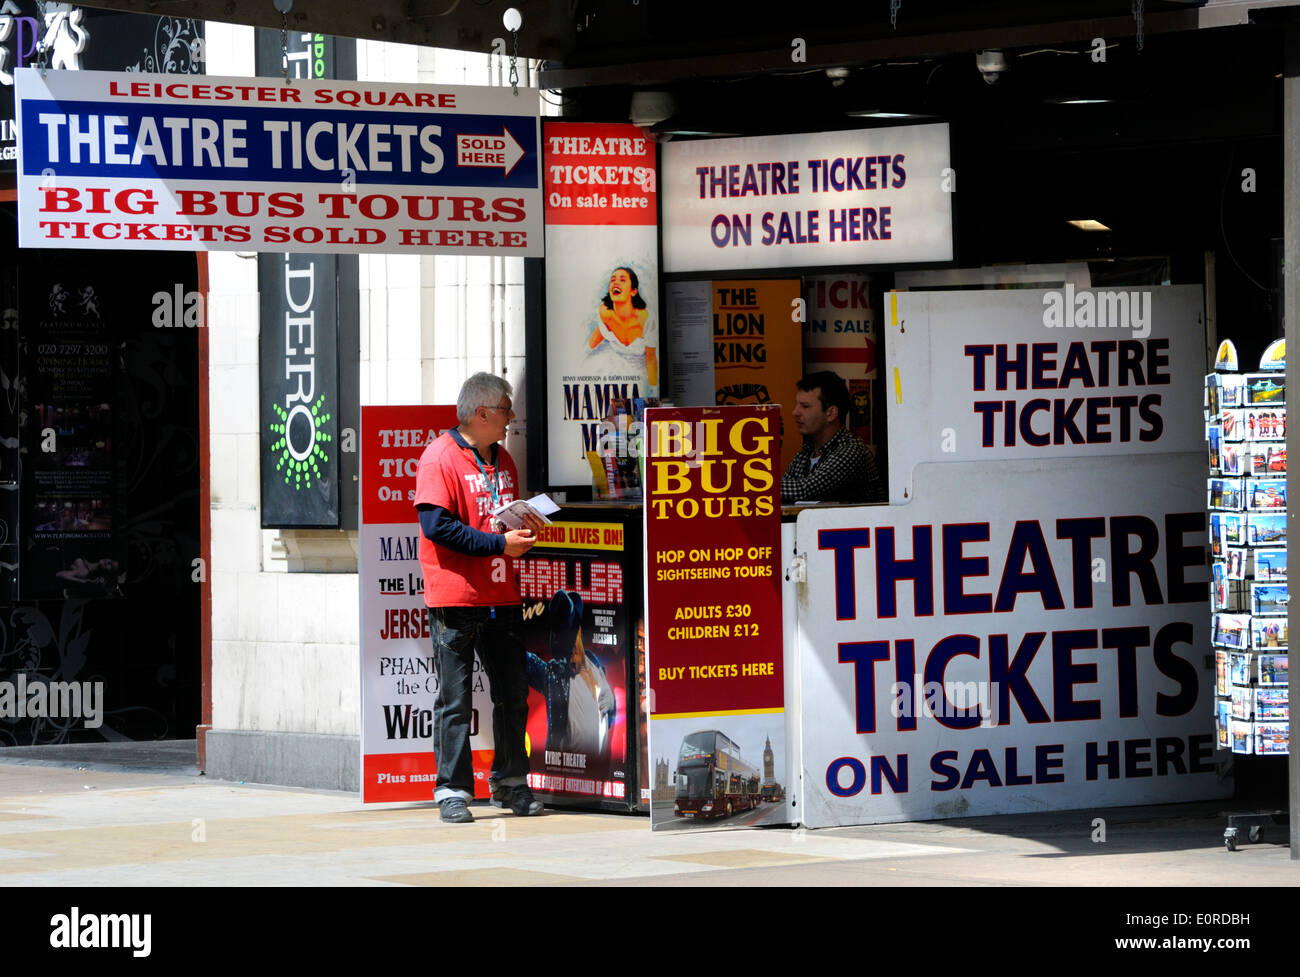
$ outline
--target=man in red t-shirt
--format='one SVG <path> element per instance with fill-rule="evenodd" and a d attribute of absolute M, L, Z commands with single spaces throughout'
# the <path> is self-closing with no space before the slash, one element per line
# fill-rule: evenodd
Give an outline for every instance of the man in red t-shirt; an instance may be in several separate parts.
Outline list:
<path fill-rule="evenodd" d="M 514 462 L 499 442 L 505 438 L 512 412 L 511 384 L 491 374 L 478 372 L 464 383 L 457 400 L 458 427 L 441 435 L 424 450 L 418 465 L 415 503 L 421 528 L 419 552 L 438 677 L 434 714 L 437 775 L 434 796 L 445 822 L 462 823 L 474 820 L 467 806 L 474 789 L 470 741 L 473 666 L 476 652 L 487 674 L 493 705 L 494 757 L 491 772 L 493 803 L 525 816 L 540 813 L 543 807 L 526 785 L 529 763 L 525 748 L 528 688 L 521 610 L 513 560 L 530 550 L 543 523 L 531 514 L 526 528 L 507 532 L 490 515 L 500 504 L 515 500 L 519 482 Z"/>

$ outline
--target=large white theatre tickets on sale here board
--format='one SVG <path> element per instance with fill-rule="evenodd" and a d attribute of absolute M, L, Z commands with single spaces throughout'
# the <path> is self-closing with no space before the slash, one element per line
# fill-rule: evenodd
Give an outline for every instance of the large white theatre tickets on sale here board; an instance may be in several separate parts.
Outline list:
<path fill-rule="evenodd" d="M 1042 317 L 1056 299 L 1050 293 L 1021 291 L 898 294 L 887 297 L 889 442 L 899 490 L 891 506 L 806 510 L 797 517 L 797 550 L 808 561 L 797 643 L 804 707 L 801 732 L 805 824 L 818 826 L 1182 801 L 1227 796 L 1232 788 L 1216 772 L 1210 705 L 1214 675 L 1205 663 L 1210 648 L 1201 398 L 1204 327 L 1198 288 L 1147 289 L 1148 317 L 1138 328 L 1058 326 Z"/>
<path fill-rule="evenodd" d="M 543 253 L 538 100 L 535 90 L 321 81 L 20 69 L 15 73 L 20 152 L 18 176 L 20 247 L 480 254 L 538 257 Z"/>

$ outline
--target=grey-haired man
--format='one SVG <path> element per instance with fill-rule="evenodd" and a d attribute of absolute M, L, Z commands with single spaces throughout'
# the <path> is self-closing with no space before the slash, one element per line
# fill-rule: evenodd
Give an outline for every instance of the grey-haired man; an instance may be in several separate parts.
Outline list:
<path fill-rule="evenodd" d="M 444 822 L 463 823 L 474 820 L 466 804 L 473 798 L 474 786 L 470 740 L 473 665 L 476 652 L 488 676 L 493 704 L 494 757 L 490 776 L 500 801 L 522 817 L 542 812 L 542 805 L 527 787 L 528 760 L 525 748 L 528 690 L 520 601 L 513 561 L 531 548 L 543 523 L 533 515 L 525 528 L 502 533 L 490 514 L 499 504 L 516 499 L 519 488 L 516 465 L 499 442 L 505 438 L 513 414 L 510 383 L 491 374 L 478 372 L 464 383 L 457 400 L 458 427 L 443 434 L 425 449 L 418 466 L 415 503 L 421 528 L 420 555 L 439 683 L 434 710 L 437 780 L 434 794 Z"/>

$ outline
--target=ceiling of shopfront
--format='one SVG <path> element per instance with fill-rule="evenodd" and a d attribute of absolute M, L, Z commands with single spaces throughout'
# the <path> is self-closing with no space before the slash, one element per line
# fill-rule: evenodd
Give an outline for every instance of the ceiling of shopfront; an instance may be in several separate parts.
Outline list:
<path fill-rule="evenodd" d="M 659 138 L 831 130 L 888 124 L 864 115 L 887 110 L 951 122 L 958 192 L 957 249 L 962 264 L 1173 254 L 1176 279 L 1201 275 L 1202 254 L 1213 250 L 1238 279 L 1251 316 L 1265 317 L 1276 266 L 1271 241 L 1281 235 L 1282 26 L 1299 10 L 1286 0 L 1143 0 L 874 0 L 856 3 L 666 0 L 294 0 L 289 29 L 489 52 L 496 37 L 513 46 L 500 18 L 509 6 L 521 11 L 518 53 L 542 60 L 540 84 L 569 116 L 602 121 L 627 120 L 633 93 L 652 89 L 671 97 L 670 110 L 651 127 Z M 279 28 L 280 16 L 270 0 L 91 0 L 87 5 Z M 976 67 L 976 51 L 1001 49 L 1007 67 L 991 85 Z M 1256 26 L 1201 30 L 1208 9 L 1224 22 L 1241 21 L 1249 8 Z M 1091 235 L 1065 223 L 1082 217 L 1103 221 L 1112 231 Z M 1254 190 L 1242 191 L 1245 170 L 1254 173 Z"/>
<path fill-rule="evenodd" d="M 522 13 L 523 25 L 518 36 L 520 55 L 557 62 L 567 69 L 610 69 L 591 79 L 661 80 L 665 77 L 718 75 L 780 65 L 788 57 L 792 38 L 803 37 L 809 45 L 808 64 L 851 63 L 879 58 L 886 49 L 916 55 L 1114 35 L 1136 30 L 1133 0 L 980 0 L 873 0 L 851 3 L 708 0 L 365 0 L 294 0 L 286 19 L 290 29 L 350 37 L 488 51 L 495 37 L 503 36 L 502 15 L 510 6 Z M 271 0 L 86 0 L 77 5 L 276 28 L 282 17 Z M 1198 0 L 1144 0 L 1144 28 L 1152 33 L 1195 27 Z"/>

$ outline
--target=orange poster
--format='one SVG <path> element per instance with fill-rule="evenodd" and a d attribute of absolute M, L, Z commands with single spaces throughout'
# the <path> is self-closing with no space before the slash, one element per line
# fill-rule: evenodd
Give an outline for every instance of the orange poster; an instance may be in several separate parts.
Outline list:
<path fill-rule="evenodd" d="M 790 415 L 794 403 L 795 385 L 802 375 L 802 324 L 794 320 L 795 302 L 802 297 L 800 279 L 713 281 L 713 334 L 716 405 L 776 403 L 782 405 L 781 471 L 787 466 L 801 446 Z"/>

